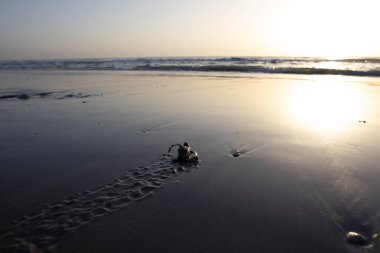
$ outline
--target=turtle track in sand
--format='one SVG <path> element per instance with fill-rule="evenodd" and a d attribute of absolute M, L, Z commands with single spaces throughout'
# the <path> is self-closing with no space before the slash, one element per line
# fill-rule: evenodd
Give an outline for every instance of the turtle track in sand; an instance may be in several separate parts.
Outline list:
<path fill-rule="evenodd" d="M 94 189 L 77 193 L 64 199 L 60 202 L 49 204 L 39 212 L 25 216 L 20 219 L 14 221 L 12 225 L 0 235 L 0 252 L 49 252 L 53 251 L 60 237 L 83 226 L 96 219 L 117 210 L 123 209 L 132 203 L 143 199 L 151 195 L 176 176 L 177 172 L 190 172 L 192 168 L 197 168 L 197 164 L 181 164 L 174 162 L 172 154 L 163 154 L 159 158 L 144 166 L 140 166 L 134 169 L 126 171 L 125 174 L 117 178 L 111 183 L 105 185 L 101 185 Z"/>

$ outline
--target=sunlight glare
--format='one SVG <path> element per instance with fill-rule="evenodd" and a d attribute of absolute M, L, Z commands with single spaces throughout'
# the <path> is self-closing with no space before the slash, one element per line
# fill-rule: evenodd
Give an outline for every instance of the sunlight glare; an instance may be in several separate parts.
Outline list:
<path fill-rule="evenodd" d="M 296 119 L 299 124 L 312 128 L 324 131 L 341 131 L 361 119 L 364 109 L 364 98 L 360 91 L 359 87 L 348 83 L 341 83 L 325 80 L 327 81 L 319 81 L 310 85 L 303 87 L 292 94 L 291 110 Z"/>
<path fill-rule="evenodd" d="M 289 0 L 278 9 L 282 12 L 276 13 L 278 17 L 272 25 L 272 30 L 277 32 L 270 34 L 270 38 L 276 43 L 280 44 L 283 51 L 292 55 L 321 57 L 330 59 L 368 56 L 375 55 L 379 52 L 379 47 L 380 37 L 374 35 L 374 27 L 376 12 L 380 6 L 380 1 L 370 0 L 363 2 L 337 0 L 331 1 L 327 0 L 315 1 Z"/>

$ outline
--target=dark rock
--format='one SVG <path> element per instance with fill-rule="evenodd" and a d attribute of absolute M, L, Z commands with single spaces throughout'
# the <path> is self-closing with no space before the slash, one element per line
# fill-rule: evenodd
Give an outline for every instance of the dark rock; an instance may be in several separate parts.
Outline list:
<path fill-rule="evenodd" d="M 15 98 L 18 96 L 16 95 L 2 95 L 1 97 L 0 95 L 0 99 L 6 99 Z"/>
<path fill-rule="evenodd" d="M 26 94 L 21 94 L 17 96 L 17 98 L 22 100 L 26 100 L 30 98 L 30 96 Z"/>
<path fill-rule="evenodd" d="M 35 94 L 39 96 L 42 98 L 47 96 L 51 94 L 53 94 L 53 92 L 43 92 Z"/>

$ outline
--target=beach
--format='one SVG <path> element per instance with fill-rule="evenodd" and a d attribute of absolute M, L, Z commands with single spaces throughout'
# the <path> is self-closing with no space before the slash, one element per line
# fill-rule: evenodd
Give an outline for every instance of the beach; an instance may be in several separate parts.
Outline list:
<path fill-rule="evenodd" d="M 379 168 L 380 112 L 380 81 L 378 77 L 315 75 L 209 73 L 150 71 L 1 70 L 0 75 L 0 207 L 1 249 L 5 252 L 122 252 L 378 252 L 380 248 L 378 236 L 380 228 Z M 200 157 L 199 164 L 179 164 L 173 161 L 177 151 L 167 154 L 170 145 L 187 141 Z M 365 238 L 365 242 L 353 243 L 346 239 L 349 232 L 359 233 Z"/>

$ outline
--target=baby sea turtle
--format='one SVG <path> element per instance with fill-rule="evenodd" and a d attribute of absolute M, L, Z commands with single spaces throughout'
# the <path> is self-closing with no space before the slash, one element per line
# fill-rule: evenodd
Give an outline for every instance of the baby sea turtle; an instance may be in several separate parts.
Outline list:
<path fill-rule="evenodd" d="M 178 152 L 177 161 L 184 162 L 192 162 L 197 163 L 199 159 L 198 160 L 198 156 L 197 152 L 191 149 L 189 144 L 187 143 L 189 142 L 185 142 L 183 145 L 179 144 L 175 144 L 171 145 L 168 151 L 169 154 L 171 150 L 171 149 L 176 146 L 178 146 Z"/>

